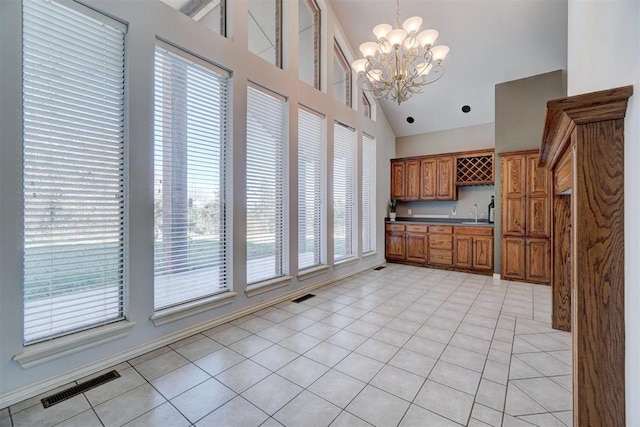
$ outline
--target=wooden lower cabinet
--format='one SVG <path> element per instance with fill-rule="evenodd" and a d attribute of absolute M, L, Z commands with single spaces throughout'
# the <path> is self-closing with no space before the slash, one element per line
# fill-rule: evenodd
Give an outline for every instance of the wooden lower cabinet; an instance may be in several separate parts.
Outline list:
<path fill-rule="evenodd" d="M 390 260 L 404 261 L 406 258 L 405 229 L 405 225 L 397 224 L 386 224 L 386 235 L 385 250 L 386 258 Z"/>
<path fill-rule="evenodd" d="M 400 224 L 386 223 L 386 258 L 390 261 L 404 262 L 428 266 L 448 268 L 459 268 L 463 270 L 474 270 L 480 272 L 493 272 L 493 227 L 436 225 L 410 224 Z"/>
<path fill-rule="evenodd" d="M 474 237 L 473 242 L 473 269 L 494 271 L 494 259 L 493 255 L 494 253 L 493 236 L 489 237 Z"/>
<path fill-rule="evenodd" d="M 415 263 L 424 263 L 427 261 L 428 245 L 428 236 L 427 232 L 428 230 L 427 225 L 417 224 L 407 224 L 406 227 L 405 241 L 406 249 L 406 260 Z"/>
<path fill-rule="evenodd" d="M 455 266 L 462 268 L 473 268 L 473 237 L 469 236 L 455 236 Z"/>
<path fill-rule="evenodd" d="M 493 270 L 493 229 L 484 227 L 456 227 L 454 241 L 455 267 L 481 270 Z"/>
<path fill-rule="evenodd" d="M 549 283 L 550 279 L 550 243 L 549 239 L 524 238 L 516 238 L 504 237 L 502 240 L 501 250 L 502 258 L 502 278 L 506 279 L 528 281 L 539 283 Z"/>

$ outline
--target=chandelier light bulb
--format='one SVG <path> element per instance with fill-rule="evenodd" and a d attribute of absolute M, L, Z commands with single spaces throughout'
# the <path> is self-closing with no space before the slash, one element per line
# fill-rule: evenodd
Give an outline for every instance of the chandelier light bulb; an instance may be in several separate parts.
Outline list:
<path fill-rule="evenodd" d="M 407 36 L 407 32 L 405 30 L 400 28 L 396 28 L 389 32 L 387 36 L 388 41 L 390 42 L 393 47 L 396 47 L 401 45 Z"/>
<path fill-rule="evenodd" d="M 433 29 L 429 29 L 421 32 L 416 36 L 420 45 L 426 48 L 429 48 L 434 45 L 435 41 L 439 35 L 438 31 Z"/>
<path fill-rule="evenodd" d="M 374 42 L 365 42 L 360 45 L 359 49 L 365 58 L 372 57 L 374 56 L 378 48 L 378 44 Z"/>
<path fill-rule="evenodd" d="M 373 28 L 373 32 L 379 41 L 382 41 L 392 29 L 392 26 L 388 24 L 380 24 Z"/>
<path fill-rule="evenodd" d="M 448 46 L 442 45 L 438 45 L 440 46 L 436 46 L 431 49 L 433 57 L 433 60 L 437 63 L 435 64 L 440 64 L 444 59 L 450 50 Z"/>
<path fill-rule="evenodd" d="M 358 73 L 365 72 L 366 69 L 367 59 L 361 58 L 356 60 L 352 63 L 352 68 Z"/>
<path fill-rule="evenodd" d="M 407 19 L 403 22 L 402 27 L 409 35 L 414 35 L 418 32 L 423 21 L 421 17 L 415 16 Z"/>
<path fill-rule="evenodd" d="M 434 66 L 430 63 L 426 63 L 426 62 L 416 66 L 416 75 L 426 77 Z"/>

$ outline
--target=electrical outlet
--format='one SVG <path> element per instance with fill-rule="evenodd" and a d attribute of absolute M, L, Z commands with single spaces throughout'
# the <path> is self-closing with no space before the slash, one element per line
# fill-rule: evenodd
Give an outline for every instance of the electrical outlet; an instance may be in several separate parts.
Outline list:
<path fill-rule="evenodd" d="M 455 206 L 454 208 L 452 208 L 451 214 L 452 216 L 456 216 L 457 215 Z"/>
<path fill-rule="evenodd" d="M 412 216 L 412 210 L 410 209 L 408 209 L 408 215 L 411 216 Z"/>

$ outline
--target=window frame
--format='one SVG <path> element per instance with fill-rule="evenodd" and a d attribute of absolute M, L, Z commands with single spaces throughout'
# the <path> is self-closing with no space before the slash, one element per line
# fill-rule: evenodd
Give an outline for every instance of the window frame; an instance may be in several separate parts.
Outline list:
<path fill-rule="evenodd" d="M 298 0 L 299 7 L 301 7 L 301 3 L 306 3 L 309 11 L 311 11 L 313 18 L 313 36 L 314 40 L 313 51 L 313 60 L 314 62 L 313 67 L 314 73 L 313 84 L 314 88 L 320 90 L 322 81 L 321 80 L 321 50 L 322 44 L 321 33 L 322 11 L 316 0 Z M 302 80 L 300 77 L 300 70 L 298 76 L 298 78 Z M 301 56 L 298 53 L 298 61 Z M 300 30 L 298 27 L 298 34 L 300 34 Z M 298 65 L 299 70 L 301 69 L 300 64 Z M 297 46 L 300 47 L 300 42 Z M 298 18 L 298 24 L 300 22 Z"/>
<path fill-rule="evenodd" d="M 362 229 L 362 254 L 364 255 L 376 252 L 376 174 L 377 154 L 376 139 L 363 131 L 361 140 L 362 146 L 361 150 L 362 166 L 362 184 L 361 207 Z M 367 184 L 365 181 L 367 175 L 365 170 L 367 165 L 366 161 L 368 155 L 372 156 L 368 160 L 370 170 L 368 176 L 370 180 Z M 366 145 L 372 143 L 372 149 L 368 153 Z M 365 219 L 367 211 L 367 199 L 368 201 L 368 221 Z M 365 189 L 368 185 L 369 192 Z M 368 239 L 369 245 L 366 244 Z"/>
<path fill-rule="evenodd" d="M 356 257 L 357 253 L 357 203 L 358 199 L 357 190 L 357 142 L 356 129 L 335 119 L 334 125 L 333 168 L 333 186 L 332 190 L 334 218 L 333 223 L 333 261 L 335 265 Z M 342 151 L 350 157 L 345 159 L 351 163 L 345 163 L 342 172 L 345 173 L 344 178 L 345 211 L 344 218 L 345 236 L 345 253 L 340 257 L 336 257 L 336 243 L 337 239 L 336 230 L 336 217 L 337 188 L 338 180 L 337 180 L 339 169 L 337 163 L 340 157 L 337 154 Z M 349 147 L 346 146 L 338 147 L 338 129 L 344 129 L 348 133 L 348 141 L 345 137 L 345 143 L 349 143 Z"/>
<path fill-rule="evenodd" d="M 334 37 L 334 63 L 338 63 L 344 74 L 345 79 L 343 88 L 345 92 L 345 99 L 338 99 L 336 96 L 335 87 L 336 83 L 335 74 L 334 75 L 334 98 L 339 101 L 346 105 L 347 107 L 352 108 L 352 76 L 351 67 L 345 55 L 343 50 L 337 40 Z"/>

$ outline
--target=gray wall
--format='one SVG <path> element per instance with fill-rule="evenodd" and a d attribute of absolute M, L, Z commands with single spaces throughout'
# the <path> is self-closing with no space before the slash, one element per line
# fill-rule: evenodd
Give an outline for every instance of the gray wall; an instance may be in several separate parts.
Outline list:
<path fill-rule="evenodd" d="M 500 202 L 501 190 L 500 186 L 501 174 L 499 153 L 535 149 L 539 149 L 541 144 L 547 101 L 566 96 L 566 73 L 561 70 L 499 84 L 495 88 L 495 148 L 496 154 L 495 183 L 496 215 L 494 257 L 494 272 L 500 273 L 501 200 Z"/>

